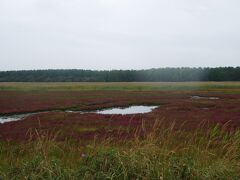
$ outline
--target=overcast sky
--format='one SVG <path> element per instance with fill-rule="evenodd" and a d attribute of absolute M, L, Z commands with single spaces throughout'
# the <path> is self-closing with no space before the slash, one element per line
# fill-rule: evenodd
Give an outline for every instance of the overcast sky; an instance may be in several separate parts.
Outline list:
<path fill-rule="evenodd" d="M 240 0 L 0 0 L 0 70 L 39 69 L 133 69 L 142 69 L 162 67 L 205 67 L 228 66 L 240 66 Z"/>

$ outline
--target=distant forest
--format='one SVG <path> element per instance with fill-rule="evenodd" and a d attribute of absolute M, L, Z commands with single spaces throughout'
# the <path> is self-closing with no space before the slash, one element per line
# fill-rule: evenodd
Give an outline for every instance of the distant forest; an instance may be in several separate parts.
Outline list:
<path fill-rule="evenodd" d="M 0 82 L 143 82 L 147 81 L 154 82 L 158 81 L 165 82 L 172 82 L 195 81 L 240 81 L 240 67 L 221 67 L 217 68 L 162 68 L 143 70 L 113 70 L 109 71 L 105 70 L 104 71 L 86 70 L 78 70 L 74 69 L 70 70 L 38 70 L 16 71 L 0 71 Z"/>

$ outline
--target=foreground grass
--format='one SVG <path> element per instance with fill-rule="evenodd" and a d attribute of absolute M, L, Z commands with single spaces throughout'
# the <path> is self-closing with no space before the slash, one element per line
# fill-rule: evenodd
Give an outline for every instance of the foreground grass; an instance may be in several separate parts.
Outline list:
<path fill-rule="evenodd" d="M 24 143 L 12 143 L 2 142 L 0 145 L 0 179 L 240 179 L 240 131 L 226 132 L 223 127 L 216 126 L 216 127 L 207 129 L 201 128 L 192 132 L 188 132 L 181 130 L 174 130 L 174 124 L 167 127 L 156 121 L 152 128 L 152 133 L 146 133 L 144 126 L 135 131 L 135 138 L 128 140 L 122 139 L 118 141 L 112 138 L 101 140 L 96 140 L 84 145 L 80 142 L 66 141 L 56 141 L 56 136 L 48 133 L 40 133 L 36 141 L 31 141 Z"/>

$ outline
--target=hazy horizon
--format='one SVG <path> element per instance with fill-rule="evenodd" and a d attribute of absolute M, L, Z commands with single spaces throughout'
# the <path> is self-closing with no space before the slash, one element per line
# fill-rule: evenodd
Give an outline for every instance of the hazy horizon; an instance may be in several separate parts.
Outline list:
<path fill-rule="evenodd" d="M 238 8 L 240 5 L 240 1 L 234 0 L 151 0 L 147 1 L 141 0 L 96 0 L 82 1 L 72 0 L 68 1 L 62 0 L 1 0 L 0 3 L 0 71 L 17 70 L 73 69 L 100 70 L 132 70 L 171 67 L 224 67 L 229 66 L 236 67 L 240 66 L 240 21 L 239 23 L 240 12 Z"/>
<path fill-rule="evenodd" d="M 9 71 L 39 71 L 56 70 L 78 70 L 95 71 L 122 71 L 120 70 L 125 71 L 129 70 L 132 71 L 148 70 L 155 69 L 165 69 L 169 68 L 169 69 L 186 68 L 197 68 L 195 69 L 202 68 L 202 69 L 209 68 L 240 68 L 240 66 L 220 66 L 216 67 L 160 67 L 150 68 L 134 69 L 88 69 L 80 68 L 76 69 L 78 68 L 61 69 L 25 69 L 13 70 L 15 69 L 11 70 L 0 70 L 0 72 Z"/>

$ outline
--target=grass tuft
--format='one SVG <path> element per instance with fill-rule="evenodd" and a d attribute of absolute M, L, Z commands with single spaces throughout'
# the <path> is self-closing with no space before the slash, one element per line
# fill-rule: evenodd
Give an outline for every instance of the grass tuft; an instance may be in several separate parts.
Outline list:
<path fill-rule="evenodd" d="M 156 121 L 152 128 L 151 132 L 147 131 L 144 123 L 135 133 L 135 138 L 122 142 L 109 138 L 105 140 L 96 139 L 87 145 L 82 146 L 80 142 L 56 141 L 56 136 L 49 133 L 39 133 L 37 140 L 24 143 L 13 143 L 1 142 L 0 147 L 0 179 L 240 179 L 240 130 L 229 132 L 225 130 L 225 126 L 217 126 L 207 129 L 199 125 L 199 129 L 192 131 L 176 130 L 174 123 L 168 126 L 161 123 L 161 121 Z"/>

